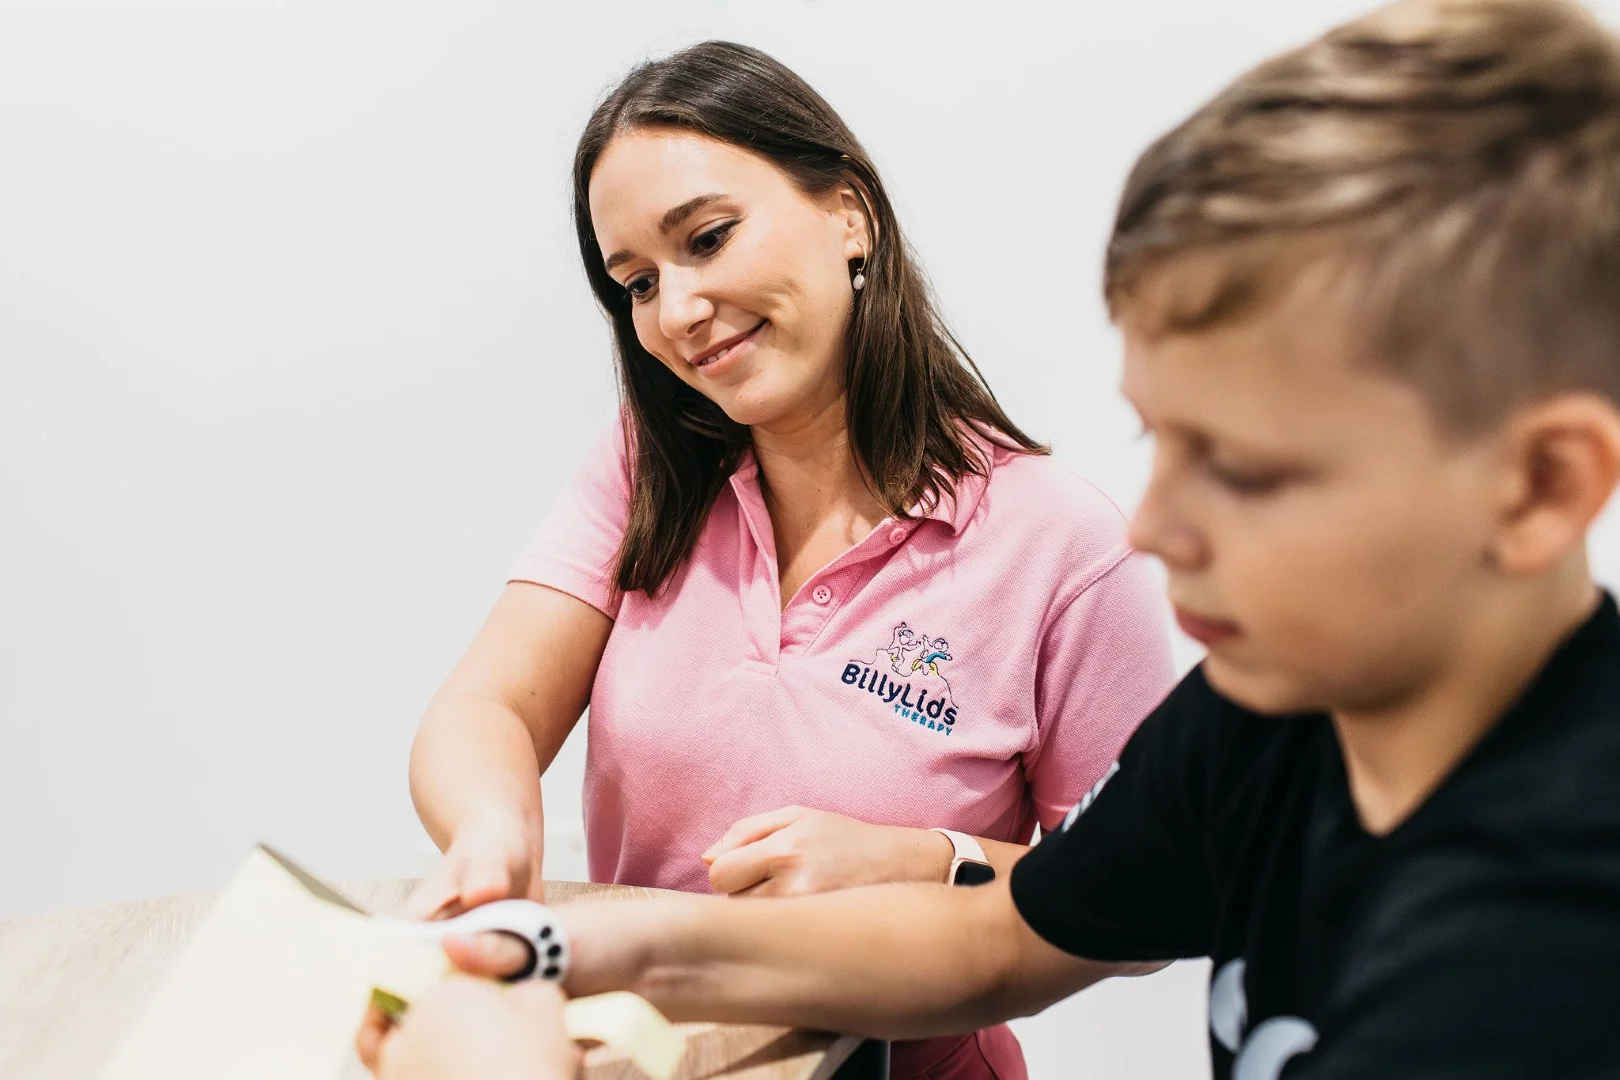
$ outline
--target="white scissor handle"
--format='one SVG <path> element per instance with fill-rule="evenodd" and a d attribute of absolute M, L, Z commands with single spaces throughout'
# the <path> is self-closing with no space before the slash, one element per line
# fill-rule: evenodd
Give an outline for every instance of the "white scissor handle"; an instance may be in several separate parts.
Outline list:
<path fill-rule="evenodd" d="M 524 899 L 506 899 L 485 904 L 450 919 L 421 922 L 387 919 L 390 926 L 413 937 L 439 940 L 448 935 L 464 936 L 487 932 L 503 933 L 516 938 L 529 947 L 530 961 L 523 970 L 506 977 L 508 982 L 530 977 L 561 983 L 566 977 L 569 959 L 568 942 L 561 923 L 551 909 L 535 901 Z"/>

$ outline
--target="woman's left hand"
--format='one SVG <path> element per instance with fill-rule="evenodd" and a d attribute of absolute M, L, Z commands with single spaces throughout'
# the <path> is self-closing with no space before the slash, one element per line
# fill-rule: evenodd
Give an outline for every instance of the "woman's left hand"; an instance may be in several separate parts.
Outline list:
<path fill-rule="evenodd" d="M 701 857 L 709 864 L 711 886 L 719 893 L 754 896 L 792 896 L 872 884 L 903 881 L 943 881 L 951 861 L 952 845 L 944 836 L 930 830 L 875 825 L 830 812 L 794 806 L 740 820 Z"/>
<path fill-rule="evenodd" d="M 471 1076 L 486 1080 L 529 1078 L 533 1080 L 570 1080 L 577 1075 L 581 1055 L 565 1030 L 562 994 L 552 985 L 532 980 L 508 987 L 486 980 L 453 975 L 428 990 L 412 1003 L 402 1021 L 377 1042 L 366 1062 L 380 1080 L 451 1080 Z"/>

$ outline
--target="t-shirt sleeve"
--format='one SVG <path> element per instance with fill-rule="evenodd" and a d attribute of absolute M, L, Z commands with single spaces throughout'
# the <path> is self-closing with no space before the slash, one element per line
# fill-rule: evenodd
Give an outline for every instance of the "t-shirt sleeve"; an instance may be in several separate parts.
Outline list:
<path fill-rule="evenodd" d="M 1070 809 L 1105 774 L 1143 718 L 1162 701 L 1175 682 L 1169 643 L 1167 614 L 1162 592 L 1145 556 L 1127 553 L 1065 604 L 1044 629 L 1037 659 L 1035 705 L 1038 742 L 1023 756 L 1023 765 L 1042 832 L 1054 831 Z"/>
<path fill-rule="evenodd" d="M 1620 926 L 1611 896 L 1566 886 L 1555 869 L 1496 885 L 1468 881 L 1466 869 L 1448 864 L 1434 869 L 1457 883 L 1426 900 L 1406 902 L 1373 930 L 1316 1020 L 1315 1044 L 1264 1075 L 1291 1080 L 1461 1080 L 1549 1077 L 1578 1080 L 1620 1076 L 1620 1024 L 1615 1023 L 1620 964 Z M 1259 1026 L 1245 1037 L 1243 1055 L 1265 1047 Z"/>
<path fill-rule="evenodd" d="M 628 520 L 630 485 L 623 427 L 617 422 L 600 437 L 543 522 L 532 542 L 509 574 L 509 581 L 531 582 L 557 589 L 590 604 L 611 618 L 617 617 L 621 596 L 615 585 L 615 565 Z"/>
<path fill-rule="evenodd" d="M 1208 955 L 1212 944 L 1214 891 L 1204 840 L 1210 782 L 1209 742 L 1220 704 L 1196 669 L 1153 711 L 1127 743 L 1118 760 L 1072 810 L 1059 830 L 1050 834 L 1015 866 L 1011 880 L 1012 897 L 1023 919 L 1044 940 L 1072 955 L 1108 962 L 1168 960 Z"/>

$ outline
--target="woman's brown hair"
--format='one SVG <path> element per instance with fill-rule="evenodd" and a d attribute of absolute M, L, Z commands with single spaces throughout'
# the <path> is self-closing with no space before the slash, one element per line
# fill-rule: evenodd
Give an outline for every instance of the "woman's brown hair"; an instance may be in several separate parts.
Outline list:
<path fill-rule="evenodd" d="M 694 132 L 747 150 L 771 161 L 812 197 L 846 184 L 865 202 L 874 243 L 863 268 L 866 286 L 857 294 L 846 337 L 846 420 L 851 448 L 879 503 L 895 518 L 909 519 L 915 507 L 952 497 L 957 480 L 990 469 L 967 428 L 1010 450 L 1042 454 L 1046 451 L 1007 418 L 967 354 L 945 327 L 866 150 L 824 99 L 789 69 L 762 51 L 714 40 L 635 68 L 594 111 L 579 141 L 573 166 L 574 216 L 582 260 L 596 298 L 611 322 L 626 426 L 631 493 L 630 513 L 615 572 L 619 590 L 656 592 L 690 554 L 716 497 L 750 443 L 750 433 L 640 346 L 633 323 L 630 297 L 607 272 L 589 215 L 588 186 L 601 154 L 616 135 L 630 130 L 668 128 Z"/>

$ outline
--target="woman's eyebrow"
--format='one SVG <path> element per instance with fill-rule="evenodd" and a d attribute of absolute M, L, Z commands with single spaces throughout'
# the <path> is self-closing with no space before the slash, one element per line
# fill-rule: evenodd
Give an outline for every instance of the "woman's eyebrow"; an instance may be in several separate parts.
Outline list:
<path fill-rule="evenodd" d="M 666 234 L 684 222 L 688 217 L 711 204 L 727 198 L 724 194 L 711 192 L 696 196 L 668 210 L 661 218 L 659 224 L 660 232 Z M 608 273 L 634 256 L 626 250 L 620 250 L 609 256 L 605 262 L 605 269 Z"/>

